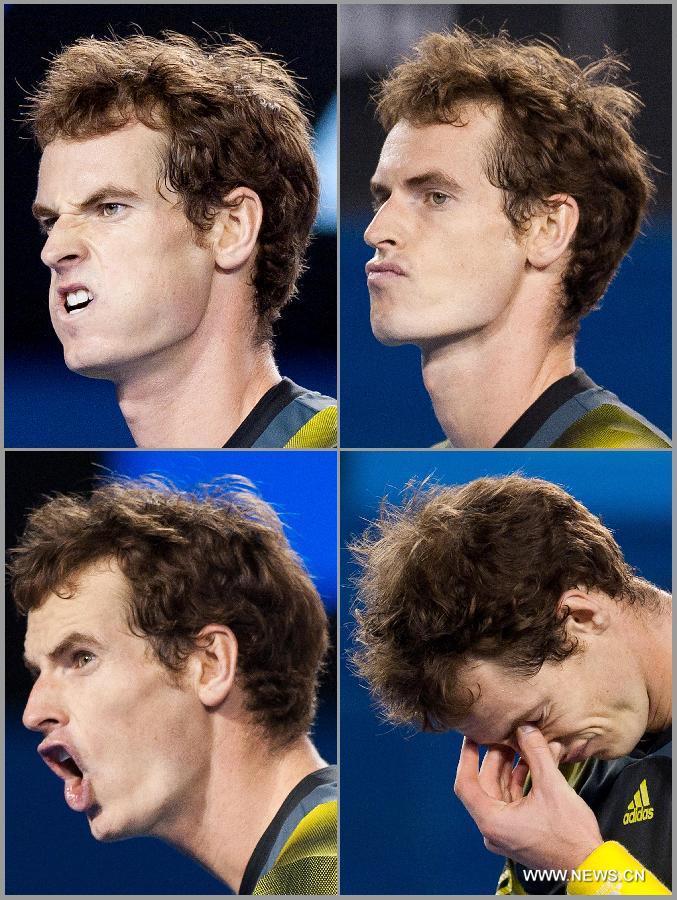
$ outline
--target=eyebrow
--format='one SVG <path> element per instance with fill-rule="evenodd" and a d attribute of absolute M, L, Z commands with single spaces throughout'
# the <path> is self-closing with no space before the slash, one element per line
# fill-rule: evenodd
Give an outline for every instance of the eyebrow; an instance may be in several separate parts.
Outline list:
<path fill-rule="evenodd" d="M 426 188 L 435 188 L 447 190 L 455 194 L 463 193 L 463 189 L 459 183 L 451 176 L 440 170 L 431 170 L 409 178 L 404 181 L 404 186 L 409 189 L 419 190 Z M 370 187 L 372 195 L 377 196 L 389 195 L 390 191 L 386 186 L 373 178 L 370 183 Z"/>
<path fill-rule="evenodd" d="M 94 207 L 103 202 L 112 198 L 123 200 L 141 201 L 143 198 L 136 192 L 128 188 L 117 185 L 111 183 L 102 187 L 90 195 L 83 201 L 74 205 L 78 210 L 83 211 Z M 55 210 L 36 202 L 32 206 L 32 214 L 37 220 L 48 218 L 58 217 L 59 213 Z"/>
<path fill-rule="evenodd" d="M 91 634 L 80 632 L 71 632 L 56 645 L 47 655 L 48 659 L 55 661 L 61 658 L 77 647 L 81 647 L 84 644 L 99 650 L 103 648 L 102 643 L 95 637 Z M 40 673 L 39 667 L 29 659 L 24 652 L 23 657 L 24 664 L 30 673 L 36 676 Z"/>

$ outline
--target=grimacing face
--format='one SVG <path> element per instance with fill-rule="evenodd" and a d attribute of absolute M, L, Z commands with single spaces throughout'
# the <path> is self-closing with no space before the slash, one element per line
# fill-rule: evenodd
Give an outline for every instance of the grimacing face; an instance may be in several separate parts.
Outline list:
<path fill-rule="evenodd" d="M 623 652 L 599 652 L 593 643 L 559 663 L 546 662 L 535 676 L 526 676 L 516 673 L 493 661 L 483 661 L 469 665 L 465 671 L 464 684 L 476 692 L 479 685 L 479 698 L 471 708 L 468 716 L 456 729 L 478 743 L 507 745 L 519 752 L 515 729 L 520 724 L 535 724 L 550 744 L 553 755 L 561 762 L 579 761 L 593 756 L 604 759 L 614 759 L 629 753 L 637 744 L 647 729 L 649 705 L 645 684 L 631 666 L 627 668 Z"/>
<path fill-rule="evenodd" d="M 78 140 L 57 139 L 47 145 L 42 156 L 34 213 L 47 237 L 41 256 L 51 271 L 49 308 L 53 326 L 63 346 L 66 365 L 73 371 L 118 382 L 130 374 L 139 374 L 198 350 L 209 305 L 215 259 L 209 249 L 197 245 L 191 225 L 183 213 L 176 194 L 165 186 L 157 190 L 164 136 L 136 121 L 105 135 Z"/>
<path fill-rule="evenodd" d="M 209 742 L 206 736 L 205 713 L 193 689 L 178 685 L 152 655 L 147 641 L 130 633 L 125 616 L 128 581 L 114 563 L 102 562 L 87 567 L 78 579 L 75 593 L 66 599 L 53 594 L 29 613 L 25 646 L 26 663 L 37 677 L 22 717 L 25 726 L 42 734 L 39 750 L 44 760 L 64 781 L 64 796 L 71 809 L 86 813 L 93 836 L 103 841 L 144 834 L 162 837 L 171 834 L 174 817 L 202 802 L 202 785 L 208 771 Z"/>
<path fill-rule="evenodd" d="M 422 347 L 500 327 L 501 319 L 518 289 L 526 269 L 526 253 L 503 210 L 503 193 L 489 182 L 484 171 L 484 153 L 496 129 L 495 113 L 470 105 L 459 124 L 436 124 L 418 127 L 402 119 L 388 132 L 371 185 L 375 214 L 365 233 L 365 240 L 376 252 L 367 267 L 367 279 L 370 296 L 372 329 L 378 341 L 391 345 L 412 343 Z"/>

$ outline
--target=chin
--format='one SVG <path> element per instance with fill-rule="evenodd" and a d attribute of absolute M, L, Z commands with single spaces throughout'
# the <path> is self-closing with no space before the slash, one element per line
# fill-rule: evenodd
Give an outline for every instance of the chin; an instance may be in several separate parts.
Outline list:
<path fill-rule="evenodd" d="M 86 377 L 114 381 L 115 377 L 116 367 L 98 360 L 84 359 L 75 354 L 70 354 L 64 353 L 64 361 L 67 368 L 72 372 Z"/>
<path fill-rule="evenodd" d="M 113 824 L 106 822 L 105 817 L 100 821 L 98 816 L 97 819 L 89 819 L 90 833 L 98 842 L 105 843 L 118 841 L 134 837 L 143 836 L 144 833 L 130 827 L 118 824 Z"/>
<path fill-rule="evenodd" d="M 373 330 L 374 336 L 378 342 L 385 346 L 394 347 L 401 346 L 410 342 L 404 339 L 390 333 L 377 330 Z"/>
<path fill-rule="evenodd" d="M 112 842 L 142 835 L 146 833 L 131 821 L 117 818 L 110 812 L 97 805 L 94 809 L 87 813 L 91 835 L 98 841 L 103 842 Z"/>
<path fill-rule="evenodd" d="M 409 343 L 416 343 L 411 336 L 396 327 L 396 324 L 382 317 L 378 317 L 372 314 L 370 321 L 372 332 L 377 341 L 386 346 L 399 346 Z"/>
<path fill-rule="evenodd" d="M 93 814 L 88 814 L 89 825 L 91 834 L 97 841 L 104 842 L 111 842 L 129 836 L 123 832 L 120 828 L 113 827 L 106 819 L 105 813 L 100 810 Z"/>

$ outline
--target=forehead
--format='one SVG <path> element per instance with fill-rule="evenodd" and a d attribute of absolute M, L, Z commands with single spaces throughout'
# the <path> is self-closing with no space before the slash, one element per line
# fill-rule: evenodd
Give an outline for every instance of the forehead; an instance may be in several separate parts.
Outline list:
<path fill-rule="evenodd" d="M 71 632 L 94 634 L 102 641 L 111 641 L 120 636 L 130 634 L 126 619 L 127 600 L 130 588 L 126 579 L 114 562 L 102 561 L 85 568 L 74 580 L 72 594 L 63 598 L 56 594 L 50 594 L 42 604 L 28 614 L 25 648 L 27 658 L 36 659 L 43 653 L 47 653 Z"/>
<path fill-rule="evenodd" d="M 470 184 L 482 181 L 489 184 L 484 173 L 484 154 L 494 137 L 496 129 L 496 112 L 491 108 L 484 109 L 477 106 L 471 106 L 463 110 L 457 124 L 437 123 L 429 125 L 415 125 L 406 120 L 400 120 L 389 132 L 384 142 L 375 176 L 378 181 L 388 179 L 399 180 L 414 177 L 424 171 L 443 171 L 459 181 L 464 180 Z"/>
<path fill-rule="evenodd" d="M 124 187 L 142 194 L 154 193 L 160 168 L 160 163 L 166 139 L 163 134 L 135 121 L 107 134 L 76 140 L 58 138 L 47 145 L 42 156 L 38 179 L 38 202 L 46 201 L 52 192 L 68 189 L 68 193 L 80 200 L 99 189 L 102 184 L 119 184 L 124 178 Z"/>
<path fill-rule="evenodd" d="M 458 730 L 481 743 L 494 743 L 508 737 L 509 727 L 518 720 L 525 722 L 534 717 L 540 706 L 547 701 L 550 687 L 547 674 L 543 669 L 534 676 L 521 675 L 490 661 L 483 661 L 469 667 L 464 673 L 462 679 L 463 686 L 470 689 L 477 698 L 465 720 L 458 725 Z"/>

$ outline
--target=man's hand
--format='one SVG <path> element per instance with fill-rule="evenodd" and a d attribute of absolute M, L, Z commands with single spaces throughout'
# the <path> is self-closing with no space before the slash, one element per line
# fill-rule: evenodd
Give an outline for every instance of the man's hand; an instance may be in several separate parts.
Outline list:
<path fill-rule="evenodd" d="M 603 842 L 594 813 L 569 785 L 560 771 L 541 732 L 533 726 L 520 726 L 517 731 L 521 754 L 519 763 L 513 768 L 514 752 L 509 748 L 501 746 L 489 747 L 478 773 L 479 745 L 465 737 L 460 756 L 454 790 L 480 829 L 486 847 L 492 852 L 507 856 L 530 868 L 574 869 Z M 523 796 L 524 782 L 530 770 L 533 783 L 528 794 Z"/>

